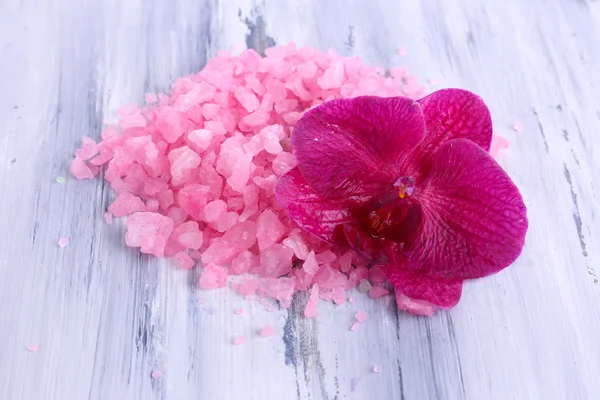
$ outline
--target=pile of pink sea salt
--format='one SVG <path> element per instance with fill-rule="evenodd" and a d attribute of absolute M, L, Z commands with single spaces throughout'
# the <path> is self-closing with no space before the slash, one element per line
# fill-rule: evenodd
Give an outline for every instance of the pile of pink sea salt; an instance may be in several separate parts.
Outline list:
<path fill-rule="evenodd" d="M 423 97 L 424 90 L 404 68 L 392 68 L 387 76 L 382 68 L 364 66 L 359 58 L 345 58 L 332 51 L 325 53 L 309 48 L 298 48 L 292 44 L 267 49 L 265 58 L 248 49 L 236 57 L 223 50 L 196 75 L 178 80 L 168 95 L 146 95 L 147 106 L 130 105 L 120 109 L 118 125 L 105 127 L 99 144 L 86 136 L 71 165 L 71 173 L 80 180 L 94 178 L 104 166 L 104 176 L 117 194 L 104 217 L 108 224 L 115 218 L 126 217 L 126 244 L 158 257 L 173 257 L 180 268 L 190 269 L 199 264 L 203 269 L 198 286 L 207 289 L 226 286 L 230 275 L 242 276 L 231 287 L 244 296 L 277 299 L 283 307 L 289 307 L 294 292 L 309 291 L 311 295 L 304 315 L 314 317 L 319 298 L 340 304 L 346 301 L 345 291 L 365 282 L 373 298 L 387 295 L 379 269 L 368 270 L 365 263 L 354 252 L 337 249 L 302 231 L 285 215 L 272 193 L 277 179 L 295 166 L 290 140 L 294 125 L 307 110 L 331 99 L 363 95 Z"/>

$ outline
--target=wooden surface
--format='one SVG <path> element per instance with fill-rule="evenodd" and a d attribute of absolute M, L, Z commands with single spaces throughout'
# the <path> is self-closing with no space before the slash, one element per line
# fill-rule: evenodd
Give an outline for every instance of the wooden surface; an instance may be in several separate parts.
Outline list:
<path fill-rule="evenodd" d="M 376 0 L 262 0 L 0 0 L 0 346 L 0 399 L 200 399 L 205 400 L 270 399 L 600 399 L 599 209 L 600 183 L 600 2 L 589 0 Z M 190 287 L 196 273 L 187 274 L 123 246 L 123 224 L 106 225 L 101 218 L 112 194 L 101 181 L 55 183 L 56 176 L 67 176 L 70 158 L 82 135 L 98 136 L 103 119 L 112 116 L 120 105 L 141 101 L 146 91 L 165 90 L 176 77 L 198 71 L 209 57 L 236 44 L 258 48 L 291 40 L 361 58 L 386 67 L 405 64 L 424 81 L 434 77 L 438 87 L 458 86 L 475 91 L 486 99 L 494 116 L 496 132 L 510 139 L 511 147 L 499 160 L 521 189 L 529 209 L 530 227 L 524 252 L 514 266 L 493 277 L 468 283 L 459 306 L 428 319 L 397 312 L 391 298 L 374 301 L 357 294 L 355 303 L 336 308 L 321 304 L 317 321 L 299 316 L 305 300 L 298 297 L 290 309 L 271 313 L 240 300 L 227 290 L 199 293 Z M 369 318 L 357 333 L 348 330 L 357 309 L 366 308 Z M 276 336 L 266 339 L 255 333 L 268 322 L 275 326 Z M 231 346 L 233 336 L 244 333 L 248 339 L 245 346 Z M 61 236 L 68 236 L 72 243 L 62 250 L 55 245 Z M 521 120 L 526 128 L 517 134 L 509 126 Z M 409 49 L 406 58 L 395 54 L 400 45 Z M 383 366 L 381 375 L 370 372 L 375 363 Z M 247 309 L 240 317 L 232 312 L 240 305 Z M 158 380 L 150 377 L 156 368 L 164 373 Z M 25 350 L 31 344 L 40 345 L 37 353 Z"/>

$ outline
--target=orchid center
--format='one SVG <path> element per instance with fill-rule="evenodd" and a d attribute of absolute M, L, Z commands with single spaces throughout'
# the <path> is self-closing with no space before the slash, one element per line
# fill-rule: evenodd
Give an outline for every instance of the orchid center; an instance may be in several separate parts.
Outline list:
<path fill-rule="evenodd" d="M 379 238 L 389 240 L 398 243 L 403 243 L 410 239 L 418 230 L 421 224 L 422 214 L 421 206 L 410 196 L 413 194 L 415 187 L 414 181 L 409 177 L 401 177 L 394 185 L 394 190 L 374 197 L 362 207 L 358 213 L 357 217 L 363 229 L 375 238 Z"/>

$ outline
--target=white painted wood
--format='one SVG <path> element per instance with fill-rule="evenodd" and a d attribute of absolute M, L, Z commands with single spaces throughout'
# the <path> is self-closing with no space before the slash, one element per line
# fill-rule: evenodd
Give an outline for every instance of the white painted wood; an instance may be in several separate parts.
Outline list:
<path fill-rule="evenodd" d="M 224 399 L 600 399 L 599 225 L 600 74 L 600 3 L 592 0 L 423 1 L 401 0 L 344 1 L 158 0 L 4 0 L 0 1 L 0 277 L 0 399 Z M 112 116 L 119 105 L 140 101 L 146 91 L 165 90 L 176 77 L 197 71 L 218 49 L 247 44 L 259 47 L 273 40 L 280 44 L 290 40 L 363 58 L 386 67 L 404 63 L 423 80 L 435 78 L 439 87 L 460 86 L 481 94 L 490 104 L 497 132 L 509 139 L 512 147 L 501 156 L 501 162 L 523 191 L 531 222 L 525 252 L 512 268 L 492 277 L 467 284 L 459 307 L 428 319 L 397 312 L 391 299 L 371 301 L 356 293 L 356 303 L 337 308 L 320 305 L 317 321 L 300 317 L 304 299 L 297 299 L 291 309 L 270 313 L 248 305 L 225 290 L 201 293 L 190 287 L 196 278 L 122 246 L 123 226 L 106 226 L 101 217 L 111 195 L 101 181 L 55 183 L 56 176 L 67 176 L 70 157 L 82 135 L 98 136 L 102 119 Z M 366 308 L 369 320 L 356 333 L 347 330 L 357 309 Z M 276 328 L 276 336 L 265 340 L 255 333 L 268 322 Z M 232 347 L 231 339 L 241 332 L 248 337 L 246 346 Z M 55 245 L 60 236 L 68 236 L 72 243 L 62 250 Z M 526 130 L 517 134 L 509 128 L 519 119 Z M 409 49 L 406 58 L 395 54 L 400 45 Z M 164 372 L 159 380 L 149 377 L 154 368 Z M 376 363 L 384 367 L 380 375 L 369 372 Z M 241 317 L 232 312 L 240 305 L 247 309 Z M 38 352 L 27 352 L 26 345 L 39 344 Z"/>

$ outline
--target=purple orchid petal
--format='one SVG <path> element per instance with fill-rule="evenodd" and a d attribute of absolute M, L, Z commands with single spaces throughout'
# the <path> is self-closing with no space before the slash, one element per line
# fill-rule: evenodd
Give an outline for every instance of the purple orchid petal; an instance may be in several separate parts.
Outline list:
<path fill-rule="evenodd" d="M 316 191 L 328 199 L 339 200 L 351 198 L 364 199 L 391 187 L 400 175 L 399 168 L 425 136 L 425 126 L 421 109 L 417 102 L 404 97 L 382 98 L 365 96 L 351 99 L 340 99 L 327 102 L 306 113 L 295 126 L 292 136 L 292 142 L 299 169 L 306 180 Z"/>
<path fill-rule="evenodd" d="M 415 193 L 417 200 L 421 202 L 423 213 L 421 232 L 405 244 L 402 253 L 408 268 L 435 277 L 447 279 L 469 279 L 483 277 L 499 271 L 514 262 L 522 250 L 528 225 L 525 206 L 519 191 L 509 177 L 487 152 L 469 140 L 455 139 L 442 144 L 430 160 L 429 174 Z"/>
<path fill-rule="evenodd" d="M 316 193 L 308 183 L 298 168 L 294 168 L 279 179 L 274 189 L 274 193 L 282 207 L 286 210 L 291 219 L 295 222 L 303 229 L 330 243 L 334 243 L 334 230 L 336 226 L 348 223 L 355 223 L 355 219 L 350 214 L 347 201 L 334 201 L 325 199 L 320 194 Z"/>
<path fill-rule="evenodd" d="M 425 301 L 442 308 L 448 309 L 453 307 L 459 302 L 462 291 L 462 280 L 448 280 L 435 278 L 394 268 L 393 272 L 388 275 L 388 279 L 395 289 L 411 299 Z"/>
<path fill-rule="evenodd" d="M 493 130 L 491 116 L 487 106 L 480 97 L 468 91 L 460 89 L 443 89 L 433 93 L 417 101 L 422 108 L 427 129 L 427 135 L 416 150 L 413 156 L 417 158 L 412 160 L 418 164 L 410 163 L 415 166 L 432 156 L 441 145 L 449 140 L 461 138 L 470 140 L 485 150 L 490 151 Z M 417 171 L 411 173 L 418 181 L 424 172 L 420 167 Z"/>

